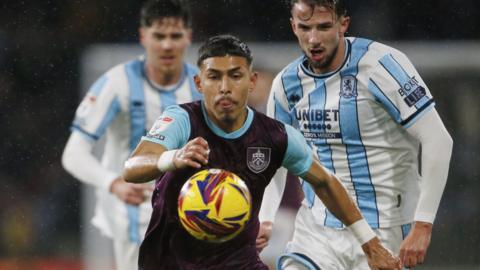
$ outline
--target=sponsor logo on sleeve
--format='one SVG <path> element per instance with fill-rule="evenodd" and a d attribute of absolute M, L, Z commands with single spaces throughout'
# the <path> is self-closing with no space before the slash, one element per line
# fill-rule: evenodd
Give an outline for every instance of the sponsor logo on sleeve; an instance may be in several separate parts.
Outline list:
<path fill-rule="evenodd" d="M 165 136 L 161 134 L 164 131 L 175 121 L 172 117 L 167 116 L 163 116 L 158 119 L 157 120 L 147 135 L 147 137 L 152 138 L 154 138 L 160 140 L 164 140 Z"/>
<path fill-rule="evenodd" d="M 414 76 L 399 89 L 397 91 L 403 99 L 406 104 L 410 107 L 414 106 L 417 102 L 425 96 L 426 96 L 426 92 L 425 88 L 419 85 L 419 81 Z"/>

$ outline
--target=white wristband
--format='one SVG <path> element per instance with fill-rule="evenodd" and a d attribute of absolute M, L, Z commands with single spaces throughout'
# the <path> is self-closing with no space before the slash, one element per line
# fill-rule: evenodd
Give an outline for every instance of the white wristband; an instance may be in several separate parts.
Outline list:
<path fill-rule="evenodd" d="M 173 162 L 174 157 L 176 153 L 179 150 L 175 149 L 173 150 L 171 150 L 163 152 L 160 156 L 157 162 L 157 166 L 159 170 L 163 172 L 170 171 L 176 169 L 175 165 Z"/>
<path fill-rule="evenodd" d="M 349 226 L 347 227 L 350 232 L 352 232 L 355 237 L 360 243 L 362 245 L 375 237 L 376 237 L 376 235 L 365 220 L 366 219 L 360 219 Z"/>

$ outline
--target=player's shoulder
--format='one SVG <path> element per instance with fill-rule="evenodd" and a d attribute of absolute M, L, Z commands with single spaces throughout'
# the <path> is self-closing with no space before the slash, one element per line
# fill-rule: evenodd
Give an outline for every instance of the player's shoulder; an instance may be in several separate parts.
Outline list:
<path fill-rule="evenodd" d="M 184 106 L 178 104 L 174 104 L 166 107 L 162 114 L 164 115 L 175 116 L 189 119 L 188 112 Z"/>
<path fill-rule="evenodd" d="M 380 42 L 365 38 L 357 37 L 349 37 L 346 38 L 350 45 L 352 55 L 359 54 L 364 54 L 363 58 L 374 59 L 379 59 L 386 55 L 393 54 L 403 54 L 402 52 L 395 48 L 389 45 Z"/>
<path fill-rule="evenodd" d="M 304 54 L 289 63 L 282 69 L 278 72 L 274 78 L 272 85 L 272 87 L 283 87 L 282 80 L 284 80 L 295 79 L 297 76 L 298 70 L 300 66 L 305 58 Z"/>
<path fill-rule="evenodd" d="M 292 71 L 297 70 L 304 60 L 306 56 L 302 55 L 298 57 L 285 66 L 277 75 L 277 76 L 281 76 L 287 73 Z"/>
<path fill-rule="evenodd" d="M 305 141 L 304 137 L 297 129 L 292 126 L 272 118 L 260 112 L 256 112 L 255 117 L 258 119 L 256 123 L 261 122 L 261 125 L 257 124 L 261 129 L 268 132 L 262 132 L 266 135 L 263 136 L 268 136 L 270 141 L 276 145 L 281 145 L 282 143 L 289 144 L 293 142 L 300 142 Z"/>
<path fill-rule="evenodd" d="M 137 57 L 137 58 L 122 62 L 115 65 L 109 69 L 104 74 L 110 77 L 123 76 L 124 76 L 126 71 L 127 70 L 124 69 L 129 68 L 136 72 L 137 73 L 141 73 L 142 71 L 144 61 L 142 57 Z"/>
<path fill-rule="evenodd" d="M 169 124 L 175 122 L 186 124 L 186 123 L 190 123 L 190 117 L 189 113 L 185 110 L 185 108 L 179 105 L 175 104 L 176 105 L 171 105 L 167 107 L 157 119 L 157 122 L 167 123 Z"/>
<path fill-rule="evenodd" d="M 384 57 L 388 55 L 398 56 L 402 57 L 406 57 L 403 52 L 394 47 L 381 42 L 376 41 L 365 38 L 354 37 L 347 38 L 352 46 L 352 53 L 355 53 L 356 50 L 362 50 L 367 49 L 365 56 L 366 59 L 376 62 Z"/>
<path fill-rule="evenodd" d="M 264 125 L 266 125 L 279 128 L 281 129 L 285 129 L 285 124 L 282 122 L 273 118 L 272 118 L 261 112 L 259 112 L 255 110 L 253 110 L 255 114 L 256 115 L 254 115 L 257 120 L 258 121 L 264 123 Z M 268 130 L 270 129 L 265 129 Z"/>
<path fill-rule="evenodd" d="M 363 38 L 353 37 L 346 38 L 348 39 L 350 46 L 350 59 L 360 57 L 361 59 L 358 65 L 360 66 L 363 71 L 363 74 L 371 74 L 371 72 L 375 72 L 377 67 L 386 59 L 394 58 L 397 62 L 403 63 L 408 62 L 408 57 L 404 53 L 397 49 L 389 45 L 379 42 Z"/>
<path fill-rule="evenodd" d="M 106 71 L 103 75 L 104 78 L 106 78 L 111 88 L 118 92 L 119 91 L 121 92 L 128 91 L 129 84 L 128 82 L 132 80 L 144 80 L 144 73 L 143 69 L 144 63 L 142 56 L 134 59 L 117 64 Z"/>
<path fill-rule="evenodd" d="M 202 105 L 200 100 L 195 100 L 197 101 L 194 101 L 177 105 L 172 105 L 180 108 L 186 112 L 190 115 L 195 116 L 199 116 L 203 113 L 202 110 Z"/>

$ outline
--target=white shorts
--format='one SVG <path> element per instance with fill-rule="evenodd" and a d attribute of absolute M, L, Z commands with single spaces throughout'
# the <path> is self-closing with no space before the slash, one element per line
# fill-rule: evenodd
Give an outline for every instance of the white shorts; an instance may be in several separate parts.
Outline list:
<path fill-rule="evenodd" d="M 368 265 L 367 260 L 359 243 L 349 231 L 345 229 L 338 229 L 321 226 L 315 223 L 311 210 L 306 206 L 302 204 L 297 215 L 294 233 L 292 241 L 288 243 L 286 250 L 286 254 L 281 256 L 277 264 L 277 269 L 294 270 L 300 269 L 315 270 L 321 269 L 325 270 L 346 269 L 370 269 Z M 383 228 L 374 230 L 384 246 L 389 249 L 395 254 L 398 254 L 400 245 L 403 240 L 409 232 L 410 224 L 396 226 L 389 228 Z"/>
<path fill-rule="evenodd" d="M 115 258 L 116 270 L 138 270 L 138 261 L 140 245 L 138 243 L 134 243 L 126 241 L 117 241 L 113 240 L 114 248 L 114 252 Z"/>

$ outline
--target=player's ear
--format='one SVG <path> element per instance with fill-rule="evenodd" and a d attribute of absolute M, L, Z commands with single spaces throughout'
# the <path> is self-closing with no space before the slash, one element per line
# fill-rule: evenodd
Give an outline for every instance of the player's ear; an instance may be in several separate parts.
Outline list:
<path fill-rule="evenodd" d="M 199 92 L 203 94 L 203 91 L 201 87 L 201 80 L 199 75 L 197 73 L 194 77 L 194 82 L 196 87 Z"/>
<path fill-rule="evenodd" d="M 296 32 L 296 28 L 295 23 L 293 18 L 291 16 L 290 21 L 291 27 L 293 32 L 295 33 Z"/>
<path fill-rule="evenodd" d="M 188 42 L 188 44 L 191 44 L 192 38 L 192 30 L 191 28 L 187 28 L 186 31 L 187 38 Z"/>
<path fill-rule="evenodd" d="M 350 22 L 350 17 L 348 16 L 341 16 L 340 19 L 340 33 L 343 37 L 344 36 L 348 29 Z"/>
<path fill-rule="evenodd" d="M 146 31 L 145 27 L 141 26 L 141 28 L 140 26 L 138 30 L 139 34 L 139 40 L 142 45 L 145 46 L 144 43 L 146 34 L 145 31 Z"/>
<path fill-rule="evenodd" d="M 251 74 L 250 79 L 249 92 L 253 92 L 251 91 L 255 90 L 258 79 L 258 72 L 254 71 L 252 71 Z"/>

